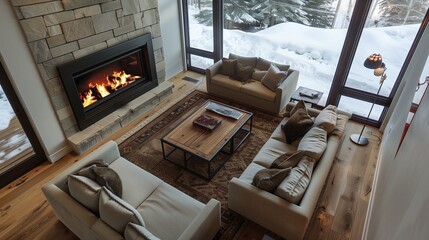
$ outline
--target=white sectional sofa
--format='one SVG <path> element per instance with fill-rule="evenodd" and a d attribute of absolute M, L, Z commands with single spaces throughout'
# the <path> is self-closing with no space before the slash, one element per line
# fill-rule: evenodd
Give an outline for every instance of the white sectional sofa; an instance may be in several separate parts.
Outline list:
<path fill-rule="evenodd" d="M 114 204 L 127 206 L 130 211 L 141 215 L 145 226 L 138 226 L 141 231 L 150 235 L 150 239 L 179 239 L 183 240 L 190 239 L 212 239 L 219 229 L 221 213 L 219 201 L 212 199 L 206 204 L 200 202 L 180 191 L 120 156 L 116 142 L 110 141 L 76 163 L 44 186 L 42 190 L 51 206 L 58 217 L 73 233 L 81 239 L 137 239 L 134 232 L 130 230 L 132 224 L 123 221 L 114 210 L 102 210 L 102 200 L 93 202 L 99 205 L 99 214 L 95 213 L 71 196 L 67 182 L 70 174 L 75 172 L 95 159 L 101 159 L 108 163 L 110 168 L 117 172 L 122 182 L 122 198 Z M 94 196 L 101 195 L 97 191 Z"/>
<path fill-rule="evenodd" d="M 239 178 L 234 178 L 229 182 L 228 197 L 228 204 L 231 209 L 288 240 L 292 240 L 303 239 L 305 233 L 318 201 L 319 196 L 322 190 L 334 159 L 344 131 L 345 125 L 351 114 L 338 110 L 338 119 L 342 118 L 342 122 L 337 120 L 337 126 L 333 133 L 328 135 L 326 148 L 323 154 L 316 164 L 312 174 L 310 182 L 302 198 L 298 204 L 293 203 L 286 200 L 273 193 L 262 190 L 252 185 L 253 178 L 259 170 L 270 168 L 272 162 L 278 157 L 283 154 L 296 151 L 298 146 L 286 143 L 285 135 L 280 126 L 285 124 L 288 118 L 285 118 L 272 134 L 270 138 L 264 145 L 255 157 L 251 164 L 244 171 Z M 308 113 L 311 117 L 316 117 L 320 111 L 309 108 Z M 288 111 L 295 105 L 290 102 L 285 110 Z"/>

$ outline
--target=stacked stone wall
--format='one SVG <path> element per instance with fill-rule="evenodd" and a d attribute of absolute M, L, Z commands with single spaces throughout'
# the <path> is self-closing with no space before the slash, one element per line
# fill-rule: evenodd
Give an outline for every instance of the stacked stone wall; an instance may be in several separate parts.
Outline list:
<path fill-rule="evenodd" d="M 57 70 L 57 66 L 74 60 L 144 34 L 150 32 L 152 36 L 158 81 L 161 84 L 165 79 L 165 66 L 157 0 L 63 0 L 59 1 L 45 0 L 10 0 L 25 36 L 56 113 L 66 136 L 70 137 L 80 131 L 76 122 Z M 28 79 L 30 87 L 32 79 Z"/>

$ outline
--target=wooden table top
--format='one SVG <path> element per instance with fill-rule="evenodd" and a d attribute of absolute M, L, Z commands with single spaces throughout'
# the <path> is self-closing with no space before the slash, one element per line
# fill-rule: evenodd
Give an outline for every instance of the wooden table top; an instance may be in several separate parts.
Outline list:
<path fill-rule="evenodd" d="M 189 115 L 184 121 L 180 123 L 171 131 L 164 136 L 162 140 L 175 146 L 192 153 L 207 160 L 211 160 L 241 127 L 251 118 L 253 114 L 249 112 L 229 106 L 228 105 L 210 100 L 208 100 L 194 112 Z M 242 113 L 242 116 L 237 120 L 229 118 L 205 109 L 205 107 L 211 102 L 213 102 L 238 111 Z M 212 132 L 193 125 L 193 121 L 202 114 L 209 115 L 222 121 L 222 123 Z"/>

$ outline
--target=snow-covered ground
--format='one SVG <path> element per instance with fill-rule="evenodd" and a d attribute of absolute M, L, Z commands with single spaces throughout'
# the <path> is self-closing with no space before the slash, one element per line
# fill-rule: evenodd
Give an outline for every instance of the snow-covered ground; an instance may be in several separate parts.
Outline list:
<path fill-rule="evenodd" d="M 316 28 L 289 22 L 271 27 L 255 33 L 244 32 L 239 30 L 230 30 L 224 29 L 223 35 L 224 41 L 223 49 L 225 58 L 230 52 L 246 56 L 259 56 L 280 63 L 287 64 L 300 72 L 298 85 L 316 89 L 324 92 L 321 104 L 326 102 L 346 35 L 347 29 L 328 29 Z M 361 39 L 352 64 L 346 86 L 364 90 L 375 94 L 379 87 L 379 77 L 373 76 L 373 70 L 364 67 L 363 63 L 368 56 L 373 53 L 380 53 L 387 68 L 387 78 L 382 87 L 380 94 L 385 96 L 389 95 L 420 25 L 404 25 L 404 26 L 369 28 L 365 28 L 362 34 Z M 191 47 L 209 50 L 213 49 L 212 27 L 199 24 L 193 15 L 199 12 L 197 8 L 190 6 L 190 25 Z M 371 104 L 354 99 L 343 97 L 340 102 L 340 107 L 364 116 L 368 114 Z M 205 68 L 213 64 L 211 59 L 193 57 L 191 64 Z M 375 106 L 371 117 L 377 119 L 383 108 Z M 429 65 L 427 64 L 422 74 L 429 74 Z M 424 80 L 425 76 L 421 76 L 420 83 Z M 424 91 L 419 91 L 416 95 L 421 95 Z"/>
<path fill-rule="evenodd" d="M 6 129 L 9 125 L 10 120 L 15 116 L 14 112 L 10 104 L 7 99 L 3 90 L 1 86 L 0 87 L 0 131 Z"/>

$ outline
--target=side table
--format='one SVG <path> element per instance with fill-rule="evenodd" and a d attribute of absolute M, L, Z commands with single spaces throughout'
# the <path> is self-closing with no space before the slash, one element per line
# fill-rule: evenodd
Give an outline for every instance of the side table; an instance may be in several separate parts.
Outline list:
<path fill-rule="evenodd" d="M 317 105 L 321 98 L 323 94 L 323 92 L 322 92 L 308 88 L 301 86 L 292 94 L 291 101 L 298 101 L 302 100 L 307 103 L 311 103 L 311 107 L 314 107 L 314 105 Z M 317 93 L 317 96 L 313 97 L 305 96 L 309 93 Z"/>

